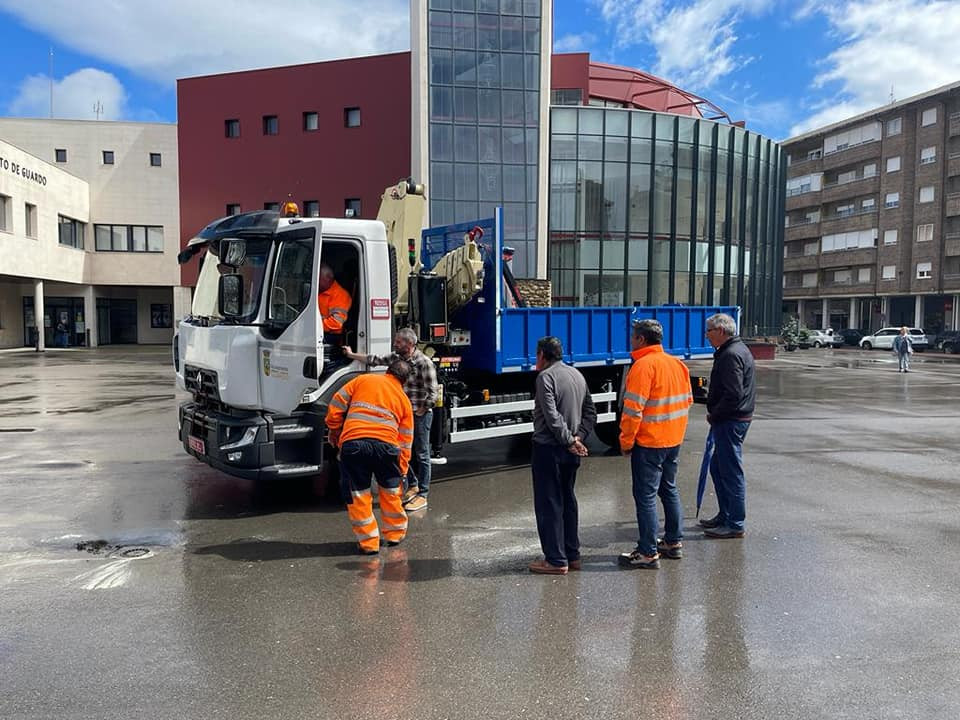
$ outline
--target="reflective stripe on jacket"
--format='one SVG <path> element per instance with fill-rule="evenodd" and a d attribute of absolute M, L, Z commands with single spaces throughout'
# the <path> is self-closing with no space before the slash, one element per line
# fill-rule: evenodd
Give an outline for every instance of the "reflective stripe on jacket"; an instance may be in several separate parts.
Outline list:
<path fill-rule="evenodd" d="M 628 452 L 634 445 L 652 448 L 665 448 L 680 445 L 683 440 L 692 399 L 689 371 L 682 361 L 664 352 L 661 345 L 651 345 L 633 351 L 631 355 L 635 360 L 627 375 L 620 426 L 620 449 Z"/>
<path fill-rule="evenodd" d="M 352 299 L 349 293 L 334 280 L 328 289 L 318 294 L 318 306 L 323 322 L 323 328 L 325 332 L 340 333 L 347 319 L 352 303 Z"/>
<path fill-rule="evenodd" d="M 411 405 L 400 382 L 390 374 L 371 374 L 360 375 L 344 385 L 333 397 L 327 410 L 326 425 L 333 432 L 340 431 L 338 446 L 349 440 L 360 439 L 376 439 L 398 447 L 400 451 L 399 462 L 402 475 L 406 475 L 413 441 L 413 415 Z"/>

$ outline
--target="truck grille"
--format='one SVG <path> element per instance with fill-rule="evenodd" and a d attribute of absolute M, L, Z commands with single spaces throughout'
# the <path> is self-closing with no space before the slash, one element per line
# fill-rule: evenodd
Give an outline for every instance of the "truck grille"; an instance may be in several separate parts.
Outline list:
<path fill-rule="evenodd" d="M 191 392 L 196 398 L 205 398 L 219 402 L 218 380 L 216 371 L 199 368 L 189 365 L 185 365 L 184 372 L 184 379 L 187 390 Z"/>

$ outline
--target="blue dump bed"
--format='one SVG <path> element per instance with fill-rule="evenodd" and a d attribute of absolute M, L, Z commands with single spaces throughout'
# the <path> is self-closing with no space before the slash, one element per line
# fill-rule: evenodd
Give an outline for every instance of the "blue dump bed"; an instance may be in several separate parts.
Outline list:
<path fill-rule="evenodd" d="M 630 331 L 633 320 L 652 318 L 660 321 L 664 328 L 664 349 L 680 358 L 712 355 L 713 349 L 706 340 L 704 331 L 706 317 L 719 312 L 729 313 L 739 323 L 739 308 L 723 306 L 554 307 L 508 307 L 500 263 L 501 241 L 502 216 L 499 208 L 495 217 L 475 222 L 431 228 L 423 231 L 422 262 L 425 267 L 432 267 L 445 253 L 461 244 L 465 233 L 477 225 L 483 229 L 482 250 L 485 261 L 485 281 L 483 291 L 454 317 L 450 318 L 451 326 L 471 331 L 471 344 L 461 352 L 461 368 L 498 373 L 530 371 L 535 365 L 536 343 L 542 337 L 553 334 L 563 342 L 566 362 L 581 367 L 630 363 Z"/>

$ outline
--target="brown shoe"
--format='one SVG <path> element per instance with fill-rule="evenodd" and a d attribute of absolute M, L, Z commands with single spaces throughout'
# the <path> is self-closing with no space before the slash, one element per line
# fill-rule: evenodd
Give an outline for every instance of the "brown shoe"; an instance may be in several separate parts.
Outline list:
<path fill-rule="evenodd" d="M 568 572 L 568 566 L 556 566 L 551 564 L 544 559 L 541 560 L 535 561 L 529 564 L 528 568 L 531 573 L 540 574 L 566 575 Z"/>
<path fill-rule="evenodd" d="M 419 489 L 417 485 L 412 485 L 404 492 L 402 499 L 402 503 L 405 504 L 410 501 L 419 495 Z"/>
<path fill-rule="evenodd" d="M 427 498 L 421 495 L 415 495 L 412 499 L 404 504 L 405 511 L 409 512 L 413 512 L 425 509 L 428 505 Z"/>
<path fill-rule="evenodd" d="M 582 562 L 579 558 L 575 560 L 568 560 L 568 569 L 571 571 L 580 571 L 582 568 Z"/>
<path fill-rule="evenodd" d="M 667 544 L 661 538 L 657 542 L 657 549 L 660 556 L 671 559 L 681 559 L 683 556 L 682 543 L 678 542 L 674 544 Z"/>

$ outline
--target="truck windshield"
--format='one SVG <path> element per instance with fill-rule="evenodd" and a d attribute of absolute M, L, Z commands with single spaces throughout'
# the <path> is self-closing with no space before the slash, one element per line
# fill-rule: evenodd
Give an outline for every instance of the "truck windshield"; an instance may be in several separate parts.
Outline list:
<path fill-rule="evenodd" d="M 244 295 L 241 316 L 231 319 L 243 324 L 253 322 L 258 310 L 271 242 L 269 238 L 246 238 L 246 254 L 241 264 L 235 268 L 220 264 L 218 255 L 219 245 L 212 243 L 203 257 L 192 307 L 192 314 L 196 317 L 205 317 L 212 321 L 224 321 L 218 310 L 218 288 L 220 275 L 235 272 L 243 276 Z"/>

